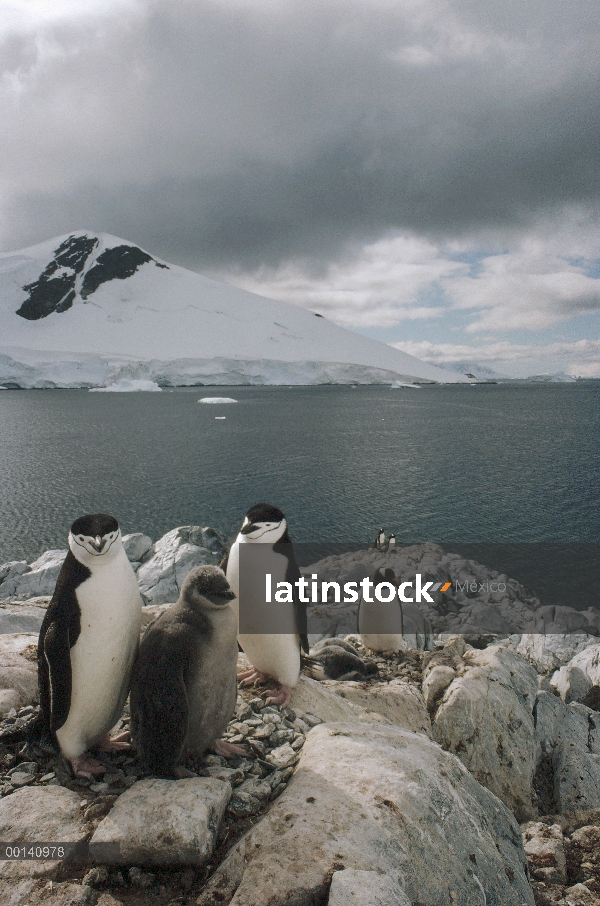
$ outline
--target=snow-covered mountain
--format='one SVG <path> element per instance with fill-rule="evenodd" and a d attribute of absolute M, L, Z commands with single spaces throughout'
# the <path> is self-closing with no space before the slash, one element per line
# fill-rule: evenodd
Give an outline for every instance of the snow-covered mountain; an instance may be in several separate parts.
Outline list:
<path fill-rule="evenodd" d="M 0 255 L 0 385 L 32 387 L 92 387 L 127 380 L 152 380 L 163 386 L 202 384 L 302 384 L 331 383 L 454 382 L 468 379 L 430 365 L 392 347 L 347 330 L 306 309 L 268 299 L 207 278 L 155 258 L 133 244 L 110 235 L 79 231 L 19 251 Z"/>

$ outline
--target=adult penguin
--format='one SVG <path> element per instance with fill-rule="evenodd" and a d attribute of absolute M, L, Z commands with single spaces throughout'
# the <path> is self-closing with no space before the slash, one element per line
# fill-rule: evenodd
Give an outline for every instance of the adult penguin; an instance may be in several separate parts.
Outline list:
<path fill-rule="evenodd" d="M 123 738 L 109 739 L 109 732 L 119 719 L 129 690 L 130 675 L 138 648 L 141 623 L 142 605 L 136 577 L 126 554 L 117 520 L 108 514 L 91 514 L 79 518 L 72 524 L 68 539 L 69 550 L 58 577 L 54 593 L 43 620 L 38 642 L 38 677 L 42 720 L 77 776 L 90 778 L 105 771 L 104 765 L 86 753 L 94 746 L 108 751 L 124 747 Z"/>
<path fill-rule="evenodd" d="M 238 677 L 243 685 L 259 684 L 275 680 L 277 689 L 269 694 L 268 701 L 286 707 L 291 695 L 291 689 L 298 682 L 301 664 L 301 648 L 308 654 L 306 602 L 301 602 L 297 582 L 301 577 L 288 532 L 287 521 L 282 511 L 269 504 L 262 503 L 254 506 L 247 512 L 242 527 L 222 565 L 235 597 L 231 604 L 239 618 L 240 606 L 251 621 L 253 613 L 270 613 L 280 632 L 276 633 L 238 633 L 238 642 L 252 665 L 251 669 L 240 673 Z M 265 576 L 268 572 L 271 576 L 272 588 L 281 582 L 290 583 L 292 590 L 291 599 L 283 603 L 268 604 L 265 600 Z M 244 581 L 240 584 L 240 549 L 247 544 L 261 546 L 254 563 L 244 555 Z"/>

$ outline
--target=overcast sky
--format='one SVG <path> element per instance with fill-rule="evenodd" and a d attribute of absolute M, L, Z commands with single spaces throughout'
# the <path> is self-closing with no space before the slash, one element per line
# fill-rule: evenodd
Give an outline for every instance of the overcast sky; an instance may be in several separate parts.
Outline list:
<path fill-rule="evenodd" d="M 0 92 L 0 249 L 10 251 L 81 227 L 108 232 L 135 242 L 164 259 L 278 299 L 306 306 L 343 324 L 434 362 L 476 361 L 510 375 L 555 370 L 600 377 L 600 4 L 595 0 L 163 0 L 0 0 L 1 75 Z"/>

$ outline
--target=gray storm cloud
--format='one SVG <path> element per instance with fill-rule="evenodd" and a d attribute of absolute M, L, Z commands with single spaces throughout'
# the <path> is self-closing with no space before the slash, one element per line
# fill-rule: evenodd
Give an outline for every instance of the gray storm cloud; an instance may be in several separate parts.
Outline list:
<path fill-rule="evenodd" d="M 287 259 L 310 259 L 316 269 L 355 243 L 372 242 L 396 229 L 442 241 L 488 229 L 519 230 L 572 206 L 595 212 L 600 184 L 599 7 L 583 0 L 534 2 L 389 2 L 385 0 L 222 2 L 184 3 L 118 3 L 50 19 L 39 25 L 13 23 L 3 35 L 1 102 L 3 163 L 0 243 L 7 250 L 84 226 L 127 237 L 169 260 L 199 269 L 276 267 Z"/>

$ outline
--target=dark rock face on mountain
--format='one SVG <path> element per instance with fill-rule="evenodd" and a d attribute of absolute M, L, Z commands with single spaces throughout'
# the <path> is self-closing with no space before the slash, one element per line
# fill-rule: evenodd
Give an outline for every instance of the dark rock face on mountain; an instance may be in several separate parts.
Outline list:
<path fill-rule="evenodd" d="M 67 310 L 73 303 L 75 296 L 75 282 L 78 275 L 82 271 L 89 256 L 99 241 L 93 237 L 83 236 L 77 237 L 71 236 L 60 245 L 55 251 L 53 260 L 47 265 L 37 281 L 22 287 L 30 293 L 16 313 L 27 320 L 37 320 L 53 313 Z M 69 273 L 61 273 L 55 276 L 62 269 L 69 269 Z"/>
<path fill-rule="evenodd" d="M 80 295 L 85 300 L 102 284 L 113 279 L 125 279 L 133 275 L 142 264 L 154 261 L 152 257 L 135 246 L 122 245 L 106 250 L 99 255 L 94 265 L 89 269 L 85 275 Z M 167 269 L 167 265 L 155 263 L 160 267 Z"/>
<path fill-rule="evenodd" d="M 121 245 L 106 249 L 95 260 L 89 261 L 99 241 L 95 236 L 76 236 L 72 235 L 55 250 L 54 256 L 37 280 L 22 287 L 29 295 L 16 313 L 27 320 L 38 320 L 56 312 L 63 312 L 70 308 L 78 295 L 76 284 L 78 278 L 90 263 L 79 289 L 79 297 L 85 301 L 105 282 L 115 279 L 126 279 L 134 274 L 142 265 L 153 261 L 159 267 L 168 269 L 167 265 L 158 263 L 148 254 L 135 246 Z"/>

